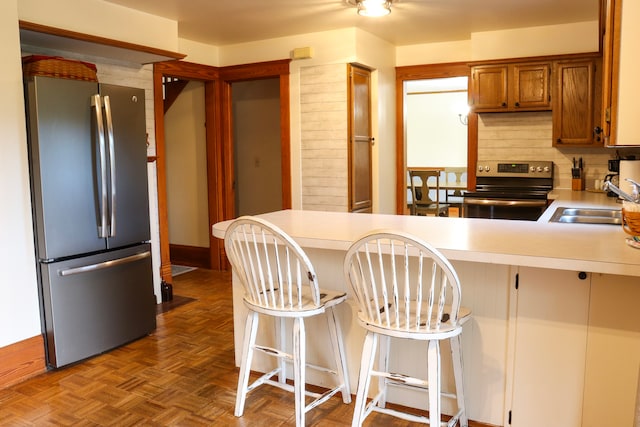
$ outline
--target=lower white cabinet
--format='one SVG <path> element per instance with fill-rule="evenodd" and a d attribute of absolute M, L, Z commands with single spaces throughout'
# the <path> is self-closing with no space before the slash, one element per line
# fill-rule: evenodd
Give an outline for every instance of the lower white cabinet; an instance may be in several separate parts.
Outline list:
<path fill-rule="evenodd" d="M 634 416 L 638 410 L 638 384 L 640 372 L 640 278 L 635 277 L 597 274 L 593 274 L 589 322 L 582 427 L 616 426 L 638 426 L 634 422 Z"/>
<path fill-rule="evenodd" d="M 506 416 L 505 424 L 517 427 L 561 426 L 566 427 L 581 427 L 588 330 L 590 286 L 590 274 L 582 280 L 577 272 L 519 267 L 518 272 L 518 288 L 512 295 L 516 298 L 515 319 L 511 323 L 515 329 L 515 338 L 513 356 L 513 385 L 510 410 Z"/>
<path fill-rule="evenodd" d="M 513 355 L 512 394 L 504 396 L 508 402 L 504 425 L 517 427 L 540 426 L 587 427 L 618 426 L 634 426 L 634 418 L 637 411 L 638 387 L 640 372 L 640 278 L 607 274 L 589 273 L 581 279 L 579 272 L 519 267 L 518 272 L 518 289 L 512 292 L 515 306 L 510 324 L 514 328 Z"/>

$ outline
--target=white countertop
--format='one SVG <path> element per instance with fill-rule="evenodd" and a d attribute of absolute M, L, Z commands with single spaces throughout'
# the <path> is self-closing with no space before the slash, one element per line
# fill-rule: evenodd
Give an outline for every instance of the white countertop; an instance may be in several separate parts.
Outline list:
<path fill-rule="evenodd" d="M 555 190 L 549 195 L 554 201 L 538 221 L 505 220 L 449 217 L 450 218 L 375 214 L 358 214 L 317 211 L 287 210 L 259 215 L 280 227 L 289 234 L 303 247 L 336 250 L 346 250 L 352 241 L 369 231 L 377 229 L 395 229 L 412 233 L 428 241 L 452 260 L 456 260 L 590 272 L 640 276 L 640 251 L 625 244 L 626 235 L 620 226 L 554 223 L 547 222 L 557 207 L 622 207 L 618 202 L 602 193 L 565 190 Z M 224 239 L 224 233 L 230 221 L 225 221 L 213 225 L 213 236 Z"/>

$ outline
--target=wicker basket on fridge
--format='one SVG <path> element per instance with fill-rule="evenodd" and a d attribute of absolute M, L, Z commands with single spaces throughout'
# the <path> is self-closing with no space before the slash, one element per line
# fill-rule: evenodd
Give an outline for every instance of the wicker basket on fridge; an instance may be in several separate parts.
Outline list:
<path fill-rule="evenodd" d="M 95 64 L 81 61 L 67 59 L 55 56 L 31 55 L 22 58 L 23 68 L 23 72 L 25 76 L 43 76 L 88 81 L 97 82 L 97 69 Z"/>

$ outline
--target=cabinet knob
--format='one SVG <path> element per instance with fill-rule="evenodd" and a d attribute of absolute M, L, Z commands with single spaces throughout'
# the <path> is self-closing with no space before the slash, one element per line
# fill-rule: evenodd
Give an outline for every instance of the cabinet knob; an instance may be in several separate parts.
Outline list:
<path fill-rule="evenodd" d="M 516 102 L 515 105 L 515 107 L 519 107 L 520 106 L 519 102 Z"/>
<path fill-rule="evenodd" d="M 601 141 L 601 136 L 600 136 L 603 131 L 603 130 L 600 126 L 596 126 L 593 131 L 593 136 L 596 141 Z"/>
<path fill-rule="evenodd" d="M 502 107 L 506 107 L 507 105 L 506 101 L 505 103 L 504 101 L 501 105 Z"/>
<path fill-rule="evenodd" d="M 561 138 L 557 138 L 556 142 L 559 143 L 563 142 L 562 141 L 562 139 Z"/>

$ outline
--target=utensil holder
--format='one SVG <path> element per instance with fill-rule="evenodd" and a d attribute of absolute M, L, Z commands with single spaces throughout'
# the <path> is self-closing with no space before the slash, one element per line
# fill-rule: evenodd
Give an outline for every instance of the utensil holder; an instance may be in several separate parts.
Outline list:
<path fill-rule="evenodd" d="M 582 178 L 572 178 L 572 190 L 577 191 L 581 191 L 585 190 L 585 181 L 584 177 L 580 177 Z"/>

